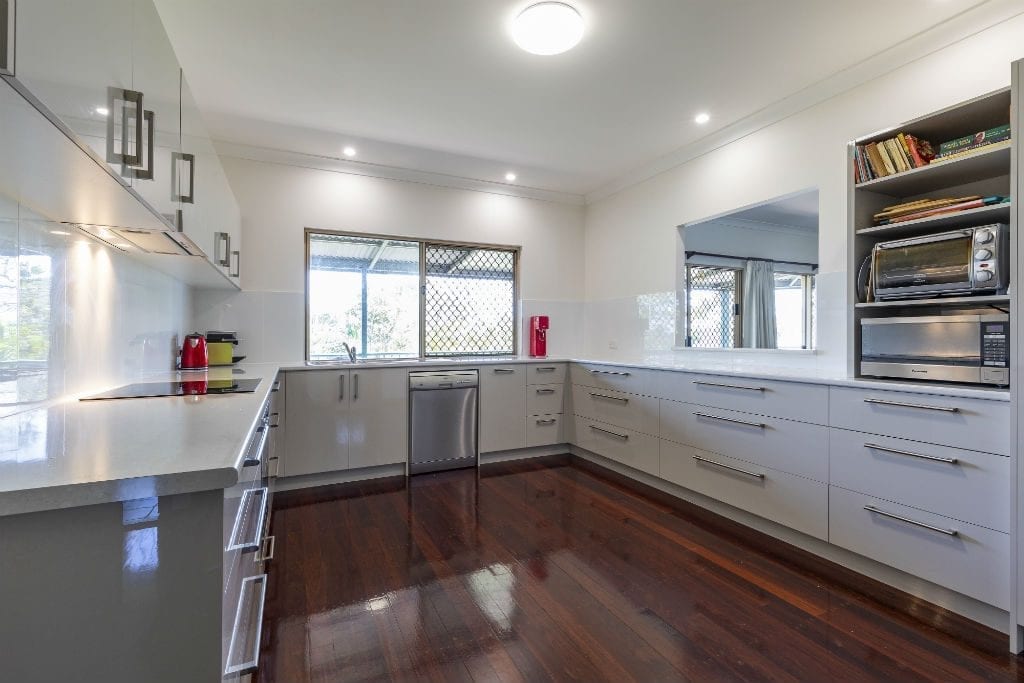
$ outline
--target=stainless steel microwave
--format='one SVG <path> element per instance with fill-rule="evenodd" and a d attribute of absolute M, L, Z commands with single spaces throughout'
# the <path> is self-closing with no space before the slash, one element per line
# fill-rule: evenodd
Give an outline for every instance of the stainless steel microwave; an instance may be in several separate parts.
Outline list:
<path fill-rule="evenodd" d="M 1009 249 L 1009 227 L 1004 224 L 993 224 L 879 243 L 872 250 L 871 277 L 874 298 L 878 301 L 960 295 L 1005 293 L 1008 286 L 1009 263 L 1011 256 Z"/>
<path fill-rule="evenodd" d="M 869 376 L 1009 386 L 1009 315 L 1000 314 L 959 314 L 913 317 L 861 318 L 861 374 Z"/>

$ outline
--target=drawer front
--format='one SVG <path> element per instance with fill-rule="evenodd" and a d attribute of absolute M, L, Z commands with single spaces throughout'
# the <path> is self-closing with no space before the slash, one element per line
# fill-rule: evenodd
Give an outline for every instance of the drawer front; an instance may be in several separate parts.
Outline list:
<path fill-rule="evenodd" d="M 824 425 L 828 425 L 828 386 L 727 376 L 671 372 L 659 372 L 657 376 L 654 393 L 660 397 L 703 405 Z"/>
<path fill-rule="evenodd" d="M 526 431 L 527 447 L 534 447 L 566 443 L 563 415 L 558 414 L 542 414 L 525 418 L 526 422 Z"/>
<path fill-rule="evenodd" d="M 662 439 L 660 455 L 661 476 L 671 482 L 751 513 L 823 540 L 827 539 L 828 488 L 827 484 L 667 441 Z"/>
<path fill-rule="evenodd" d="M 564 363 L 537 363 L 537 364 L 527 364 L 527 384 L 564 384 L 567 370 L 567 365 Z"/>
<path fill-rule="evenodd" d="M 654 398 L 588 386 L 572 385 L 572 407 L 575 415 L 620 426 L 632 430 L 654 435 L 658 434 L 659 413 L 658 400 Z"/>
<path fill-rule="evenodd" d="M 261 486 L 261 468 L 257 466 L 241 467 L 238 484 L 224 490 L 223 520 L 222 525 L 224 546 L 227 547 L 234 527 L 243 495 L 249 490 Z"/>
<path fill-rule="evenodd" d="M 829 495 L 830 515 L 829 542 L 1005 610 L 1009 607 L 1009 559 L 1010 537 L 1006 534 L 832 486 Z M 865 510 L 867 505 L 881 512 Z M 905 518 L 894 519 L 886 514 Z M 933 530 L 919 525 L 930 525 Z"/>
<path fill-rule="evenodd" d="M 575 442 L 578 446 L 628 466 L 658 476 L 659 472 L 658 438 L 652 436 L 606 423 L 577 416 L 575 420 Z"/>
<path fill-rule="evenodd" d="M 840 387 L 831 387 L 830 400 L 830 425 L 852 430 L 1005 455 L 1010 455 L 1010 406 L 1008 402 L 915 394 L 907 392 L 874 391 Z"/>
<path fill-rule="evenodd" d="M 828 427 L 812 424 L 669 401 L 661 401 L 661 438 L 778 470 L 824 482 L 828 482 Z"/>
<path fill-rule="evenodd" d="M 572 384 L 643 395 L 649 395 L 649 377 L 654 373 L 648 370 L 609 365 L 586 363 L 573 363 L 570 367 L 570 378 Z"/>
<path fill-rule="evenodd" d="M 866 493 L 955 519 L 1009 533 L 1011 509 L 1010 500 L 1011 463 L 1008 457 L 849 431 L 833 428 L 830 432 L 830 483 L 848 489 Z"/>
<path fill-rule="evenodd" d="M 563 400 L 564 384 L 551 384 L 549 385 L 531 385 L 527 387 L 526 407 L 528 416 L 539 415 L 551 415 L 563 413 Z"/>

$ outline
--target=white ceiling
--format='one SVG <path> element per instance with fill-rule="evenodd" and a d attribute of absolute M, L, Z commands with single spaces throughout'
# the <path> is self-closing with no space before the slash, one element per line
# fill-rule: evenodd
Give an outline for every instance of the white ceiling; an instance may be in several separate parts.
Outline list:
<path fill-rule="evenodd" d="M 214 138 L 232 142 L 339 158 L 343 143 L 358 146 L 360 162 L 500 182 L 508 169 L 518 172 L 517 184 L 578 195 L 589 193 L 647 162 L 684 147 L 964 11 L 987 3 L 971 0 L 571 0 L 587 20 L 587 31 L 578 48 L 559 56 L 539 57 L 520 51 L 506 34 L 509 20 L 531 1 L 515 0 L 158 0 L 159 10 Z M 713 122 L 701 128 L 692 122 L 698 111 L 709 111 Z"/>

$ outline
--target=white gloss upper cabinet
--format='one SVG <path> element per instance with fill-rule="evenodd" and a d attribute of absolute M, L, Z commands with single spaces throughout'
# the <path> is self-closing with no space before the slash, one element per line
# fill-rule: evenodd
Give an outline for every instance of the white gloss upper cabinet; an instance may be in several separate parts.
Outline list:
<path fill-rule="evenodd" d="M 350 374 L 349 427 L 349 452 L 348 467 L 359 468 L 398 463 L 404 463 L 408 457 L 408 398 L 409 388 L 408 369 L 386 369 L 352 370 Z"/>
<path fill-rule="evenodd" d="M 115 125 L 115 134 L 119 140 L 123 132 L 116 111 L 102 113 L 108 107 L 108 87 L 129 90 L 135 89 L 133 74 L 133 48 L 135 41 L 135 0 L 92 0 L 85 2 L 70 0 L 33 0 L 17 2 L 15 28 L 16 53 L 15 79 L 102 158 L 107 159 L 107 134 L 108 116 Z M 119 176 L 122 170 L 121 162 L 108 162 Z"/>
<path fill-rule="evenodd" d="M 526 432 L 523 420 L 526 409 L 526 366 L 522 364 L 511 364 L 506 366 L 482 366 L 479 371 L 480 392 L 479 445 L 481 453 L 524 448 L 526 444 Z"/>
<path fill-rule="evenodd" d="M 144 112 L 142 162 L 139 166 L 128 171 L 132 186 L 154 209 L 172 224 L 176 222 L 176 211 L 179 206 L 172 193 L 173 161 L 181 148 L 180 113 L 181 70 L 156 8 L 150 0 L 137 0 L 135 6 L 133 64 L 134 83 L 143 94 Z"/>
<path fill-rule="evenodd" d="M 285 424 L 286 458 L 284 462 L 284 475 L 292 476 L 343 470 L 349 467 L 349 414 L 351 389 L 349 371 L 318 370 L 289 373 L 286 380 L 287 394 Z"/>

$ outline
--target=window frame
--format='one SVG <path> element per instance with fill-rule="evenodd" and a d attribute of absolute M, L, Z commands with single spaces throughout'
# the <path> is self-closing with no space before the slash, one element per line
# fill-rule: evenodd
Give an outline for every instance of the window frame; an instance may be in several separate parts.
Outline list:
<path fill-rule="evenodd" d="M 789 347 L 782 349 L 792 351 L 812 349 L 813 333 L 813 295 L 816 284 L 816 273 L 792 272 L 778 269 L 775 274 L 800 278 L 801 286 L 802 310 L 802 346 L 798 348 Z"/>
<path fill-rule="evenodd" d="M 427 278 L 426 251 L 428 247 L 437 247 L 498 250 L 513 252 L 513 271 L 512 348 L 509 354 L 446 353 L 444 357 L 503 357 L 514 356 L 519 353 L 520 335 L 520 269 L 522 246 L 514 245 L 435 239 L 394 234 L 386 234 L 325 229 L 306 227 L 304 231 L 304 359 L 310 362 L 310 276 L 311 236 L 319 235 L 396 241 L 417 243 L 419 250 L 419 279 L 418 310 L 419 326 L 417 344 L 417 355 L 409 358 L 426 358 L 426 308 L 425 303 Z"/>
<path fill-rule="evenodd" d="M 685 269 L 684 286 L 684 307 L 685 313 L 683 341 L 684 348 L 701 350 L 714 349 L 729 349 L 742 348 L 742 324 L 743 308 L 742 304 L 743 290 L 743 276 L 744 268 L 735 266 L 694 264 L 687 263 L 683 265 Z M 704 347 L 692 345 L 692 338 L 691 275 L 691 268 L 707 268 L 732 271 L 735 284 L 734 291 L 734 313 L 732 317 L 733 339 L 733 346 Z"/>

